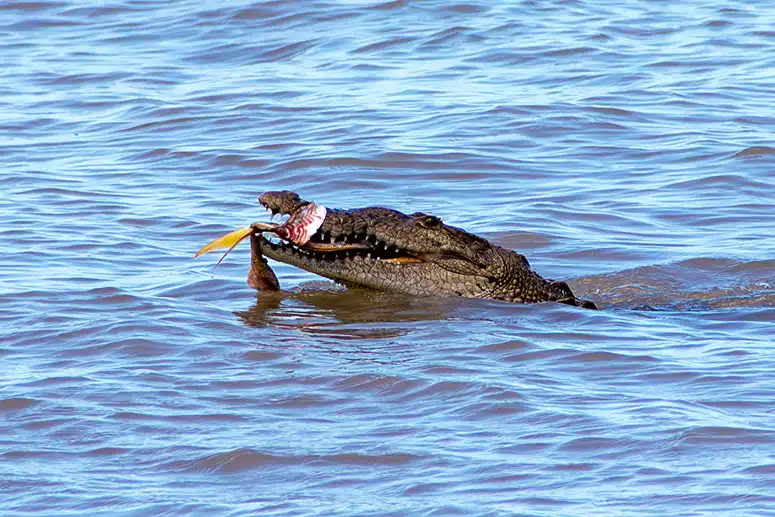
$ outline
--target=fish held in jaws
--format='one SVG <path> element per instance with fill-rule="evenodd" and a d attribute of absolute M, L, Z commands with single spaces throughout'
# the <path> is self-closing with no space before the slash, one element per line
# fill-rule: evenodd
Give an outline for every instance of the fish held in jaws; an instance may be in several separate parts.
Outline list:
<path fill-rule="evenodd" d="M 236 230 L 216 239 L 204 246 L 195 254 L 195 258 L 214 250 L 227 249 L 217 263 L 216 268 L 235 247 L 246 238 L 265 232 L 272 232 L 281 238 L 299 246 L 306 244 L 323 223 L 327 212 L 325 207 L 312 202 L 298 210 L 282 226 L 275 223 L 254 223 L 249 227 Z M 251 267 L 248 280 L 250 286 L 260 290 L 279 290 L 279 284 L 274 273 L 261 253 L 259 240 L 251 238 Z"/>
<path fill-rule="evenodd" d="M 324 206 L 311 202 L 294 213 L 293 213 L 286 223 L 274 229 L 274 233 L 281 238 L 290 242 L 298 246 L 304 246 L 322 225 L 325 219 L 327 210 Z"/>

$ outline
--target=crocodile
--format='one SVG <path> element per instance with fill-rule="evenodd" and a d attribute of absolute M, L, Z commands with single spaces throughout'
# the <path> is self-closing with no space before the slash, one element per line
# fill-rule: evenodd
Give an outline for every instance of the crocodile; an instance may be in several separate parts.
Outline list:
<path fill-rule="evenodd" d="M 398 292 L 420 296 L 453 296 L 494 299 L 520 303 L 530 303 L 552 301 L 585 308 L 596 309 L 594 302 L 577 299 L 566 282 L 545 279 L 532 270 L 527 259 L 519 253 L 493 244 L 483 238 L 443 222 L 439 217 L 419 212 L 408 215 L 396 210 L 380 207 L 371 207 L 346 210 L 323 208 L 316 223 L 310 228 L 308 217 L 311 208 L 322 208 L 291 191 L 264 192 L 258 201 L 274 215 L 290 215 L 289 224 L 253 223 L 248 231 L 240 234 L 251 238 L 251 267 L 248 277 L 248 284 L 260 290 L 279 290 L 279 284 L 264 257 L 295 266 L 351 287 L 364 287 L 376 290 Z M 310 234 L 300 238 L 290 235 L 303 226 Z M 266 237 L 267 232 L 281 238 L 278 243 Z"/>

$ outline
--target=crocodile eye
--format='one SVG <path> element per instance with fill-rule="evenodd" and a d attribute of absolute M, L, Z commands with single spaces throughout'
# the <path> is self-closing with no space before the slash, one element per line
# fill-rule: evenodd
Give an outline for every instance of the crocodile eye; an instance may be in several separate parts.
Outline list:
<path fill-rule="evenodd" d="M 425 228 L 432 229 L 441 228 L 442 222 L 440 218 L 433 216 L 424 216 L 418 220 L 419 224 Z"/>

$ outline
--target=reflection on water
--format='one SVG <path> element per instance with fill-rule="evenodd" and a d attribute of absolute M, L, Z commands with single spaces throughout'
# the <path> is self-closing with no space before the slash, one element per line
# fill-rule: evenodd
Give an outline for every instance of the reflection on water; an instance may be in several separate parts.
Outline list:
<path fill-rule="evenodd" d="M 366 340 L 383 339 L 401 336 L 411 332 L 416 322 L 429 321 L 442 321 L 448 319 L 465 302 L 452 298 L 428 298 L 418 299 L 406 294 L 377 292 L 365 289 L 346 289 L 327 282 L 309 282 L 288 293 L 259 293 L 257 303 L 247 311 L 238 311 L 234 313 L 249 326 L 260 327 L 271 325 L 281 328 L 343 340 Z M 389 322 L 396 325 L 382 325 Z"/>
<path fill-rule="evenodd" d="M 0 467 L 1 515 L 305 515 L 378 516 L 764 515 L 772 512 L 775 381 L 771 326 L 775 320 L 775 200 L 772 108 L 775 4 L 704 2 L 403 2 L 83 2 L 0 2 L 3 72 L 0 76 L 0 307 Z M 214 273 L 212 261 L 192 260 L 195 250 L 222 234 L 264 217 L 257 194 L 288 188 L 329 207 L 387 206 L 408 213 L 423 211 L 524 254 L 543 277 L 563 280 L 605 310 L 589 311 L 552 303 L 527 306 L 487 300 L 434 299 L 343 289 L 285 265 L 273 265 L 286 293 L 256 296 L 245 284 L 249 250 L 240 246 Z"/>
<path fill-rule="evenodd" d="M 431 319 L 443 319 L 444 313 L 441 307 L 445 305 L 450 306 L 455 299 L 443 298 L 424 298 L 418 301 L 416 297 L 399 293 L 392 293 L 353 288 L 348 289 L 333 283 L 320 281 L 305 283 L 284 296 L 273 293 L 258 293 L 256 307 L 249 311 L 253 316 L 266 309 L 278 309 L 281 299 L 292 300 L 297 306 L 303 305 L 313 309 L 315 314 L 319 316 L 332 315 L 336 320 L 346 323 L 377 322 L 384 321 L 421 321 Z"/>

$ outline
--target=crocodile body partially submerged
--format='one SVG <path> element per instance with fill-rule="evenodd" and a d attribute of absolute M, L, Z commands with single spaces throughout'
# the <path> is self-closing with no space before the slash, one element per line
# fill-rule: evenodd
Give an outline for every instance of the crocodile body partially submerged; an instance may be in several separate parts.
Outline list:
<path fill-rule="evenodd" d="M 279 285 L 264 256 L 286 263 L 346 285 L 424 296 L 428 295 L 494 299 L 525 303 L 552 301 L 588 308 L 596 308 L 592 302 L 577 299 L 565 282 L 546 280 L 531 269 L 526 258 L 517 252 L 494 245 L 482 238 L 444 223 L 437 217 L 420 213 L 409 215 L 388 208 L 374 207 L 347 210 L 321 209 L 317 222 L 310 229 L 307 218 L 310 207 L 323 208 L 301 199 L 294 191 L 266 192 L 259 199 L 260 203 L 274 214 L 291 215 L 291 221 L 303 218 L 303 223 L 276 225 L 255 222 L 251 227 L 251 267 L 248 284 L 260 290 L 279 289 Z M 306 223 L 310 234 L 298 239 L 290 235 Z M 278 243 L 272 242 L 264 236 L 271 232 L 283 239 Z"/>

